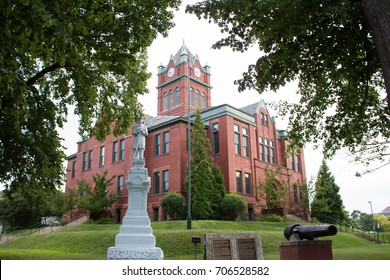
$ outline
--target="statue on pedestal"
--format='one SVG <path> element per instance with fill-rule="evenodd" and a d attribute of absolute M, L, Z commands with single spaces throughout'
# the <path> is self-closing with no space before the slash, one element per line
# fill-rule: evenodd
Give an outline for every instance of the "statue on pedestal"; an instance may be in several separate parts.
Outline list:
<path fill-rule="evenodd" d="M 142 159 L 144 158 L 144 154 L 146 142 L 146 136 L 148 135 L 148 131 L 143 119 L 139 119 L 139 124 L 133 126 L 132 132 L 135 137 L 134 140 L 133 144 L 134 154 L 133 159 Z"/>
<path fill-rule="evenodd" d="M 161 260 L 164 256 L 163 252 L 160 248 L 155 247 L 156 243 L 150 223 L 150 219 L 147 212 L 147 197 L 150 187 L 150 178 L 148 175 L 148 170 L 145 166 L 144 152 L 146 143 L 145 139 L 148 134 L 148 130 L 142 119 L 138 124 L 133 127 L 132 132 L 134 136 L 134 140 L 133 147 L 134 151 L 133 162 L 134 166 L 129 171 L 126 180 L 126 184 L 128 191 L 128 207 L 118 234 L 115 239 L 115 247 L 109 247 L 107 253 L 108 259 L 115 259 L 152 260 Z"/>

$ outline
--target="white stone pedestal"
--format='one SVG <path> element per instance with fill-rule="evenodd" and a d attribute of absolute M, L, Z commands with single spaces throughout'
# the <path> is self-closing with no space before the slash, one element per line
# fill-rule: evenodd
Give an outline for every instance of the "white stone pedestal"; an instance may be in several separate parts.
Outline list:
<path fill-rule="evenodd" d="M 150 219 L 147 212 L 147 197 L 150 187 L 150 179 L 147 170 L 144 166 L 144 159 L 134 159 L 134 167 L 130 169 L 126 180 L 126 184 L 128 191 L 128 208 L 121 225 L 119 234 L 116 235 L 115 243 L 115 247 L 109 247 L 107 253 L 108 259 L 112 259 L 123 260 L 127 259 L 140 260 L 162 260 L 164 256 L 163 251 L 159 248 L 155 247 L 155 236 L 153 235 L 153 231 L 150 225 Z"/>

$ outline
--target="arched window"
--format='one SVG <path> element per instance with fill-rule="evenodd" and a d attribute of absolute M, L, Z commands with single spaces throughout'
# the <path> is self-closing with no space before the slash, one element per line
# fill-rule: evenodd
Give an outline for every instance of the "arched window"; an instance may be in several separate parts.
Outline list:
<path fill-rule="evenodd" d="M 175 107 L 174 106 L 174 99 L 173 90 L 170 90 L 169 95 L 169 108 Z"/>
<path fill-rule="evenodd" d="M 180 89 L 178 86 L 175 90 L 175 106 L 179 105 L 180 103 Z"/>
<path fill-rule="evenodd" d="M 206 96 L 204 92 L 202 92 L 202 109 L 206 108 L 207 106 Z"/>
<path fill-rule="evenodd" d="M 189 92 L 189 98 L 190 106 L 194 104 L 194 92 L 192 87 L 190 87 Z"/>
<path fill-rule="evenodd" d="M 200 94 L 199 90 L 196 90 L 196 107 L 198 107 L 199 109 L 200 105 Z"/>
<path fill-rule="evenodd" d="M 164 93 L 163 95 L 162 110 L 163 111 L 167 110 L 168 104 L 168 100 L 167 100 L 168 98 L 167 93 Z"/>

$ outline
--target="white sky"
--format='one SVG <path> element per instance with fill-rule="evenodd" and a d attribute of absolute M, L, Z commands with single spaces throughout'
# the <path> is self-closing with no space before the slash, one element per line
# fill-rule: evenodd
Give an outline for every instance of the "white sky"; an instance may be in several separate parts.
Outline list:
<path fill-rule="evenodd" d="M 230 48 L 215 50 L 211 49 L 212 44 L 224 36 L 215 24 L 210 24 L 205 20 L 198 20 L 195 15 L 185 14 L 185 5 L 196 1 L 185 1 L 180 10 L 176 12 L 174 20 L 177 26 L 170 30 L 167 39 L 160 36 L 156 39 L 149 49 L 149 72 L 153 73 L 148 83 L 150 93 L 139 98 L 145 109 L 145 113 L 151 115 L 157 115 L 157 68 L 161 63 L 166 67 L 171 54 L 175 54 L 181 46 L 184 39 L 186 45 L 193 54 L 198 54 L 202 65 L 208 64 L 211 68 L 211 83 L 213 87 L 211 93 L 212 106 L 226 103 L 239 108 L 257 102 L 262 98 L 268 103 L 272 101 L 285 100 L 293 101 L 298 99 L 295 93 L 296 83 L 290 84 L 277 92 L 267 92 L 260 95 L 255 90 L 239 93 L 233 81 L 241 78 L 242 73 L 246 71 L 249 64 L 255 63 L 260 54 L 259 50 L 254 48 L 244 53 L 233 52 Z M 340 193 L 347 211 L 359 210 L 366 213 L 371 213 L 369 201 L 372 201 L 373 213 L 378 213 L 390 205 L 390 165 L 371 174 L 367 174 L 360 178 L 354 177 L 355 171 L 364 171 L 363 167 L 355 164 L 347 152 L 339 152 L 328 164 L 335 179 L 340 188 Z M 77 117 L 71 114 L 68 118 L 68 123 L 61 132 L 61 137 L 65 138 L 64 145 L 67 149 L 66 153 L 69 155 L 76 152 L 77 143 L 80 139 L 77 133 Z M 317 175 L 322 159 L 321 150 L 313 150 L 310 144 L 305 147 L 305 155 L 307 179 Z M 277 118 L 276 125 L 279 130 L 287 127 L 287 122 Z M 269 107 L 270 115 L 276 115 Z"/>

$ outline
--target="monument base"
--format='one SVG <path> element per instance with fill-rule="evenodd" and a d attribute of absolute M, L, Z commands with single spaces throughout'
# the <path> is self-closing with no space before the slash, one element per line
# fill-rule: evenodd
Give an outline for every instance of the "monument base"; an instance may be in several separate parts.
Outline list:
<path fill-rule="evenodd" d="M 160 248 L 155 247 L 156 243 L 155 237 L 150 223 L 150 219 L 147 212 L 147 197 L 150 187 L 150 180 L 147 169 L 143 166 L 145 165 L 144 159 L 133 159 L 134 167 L 130 169 L 126 180 L 126 184 L 128 191 L 128 208 L 122 222 L 119 233 L 115 236 L 115 247 L 109 247 L 107 251 L 107 258 L 110 260 L 162 260 L 164 256 L 163 252 Z"/>
<path fill-rule="evenodd" d="M 300 241 L 295 241 L 281 242 L 279 247 L 280 251 L 280 259 L 283 260 L 333 260 L 332 247 L 332 240 L 298 240 Z"/>
<path fill-rule="evenodd" d="M 163 251 L 159 248 L 137 249 L 131 248 L 127 248 L 109 247 L 108 250 L 108 259 L 111 260 L 163 260 L 164 256 Z"/>

